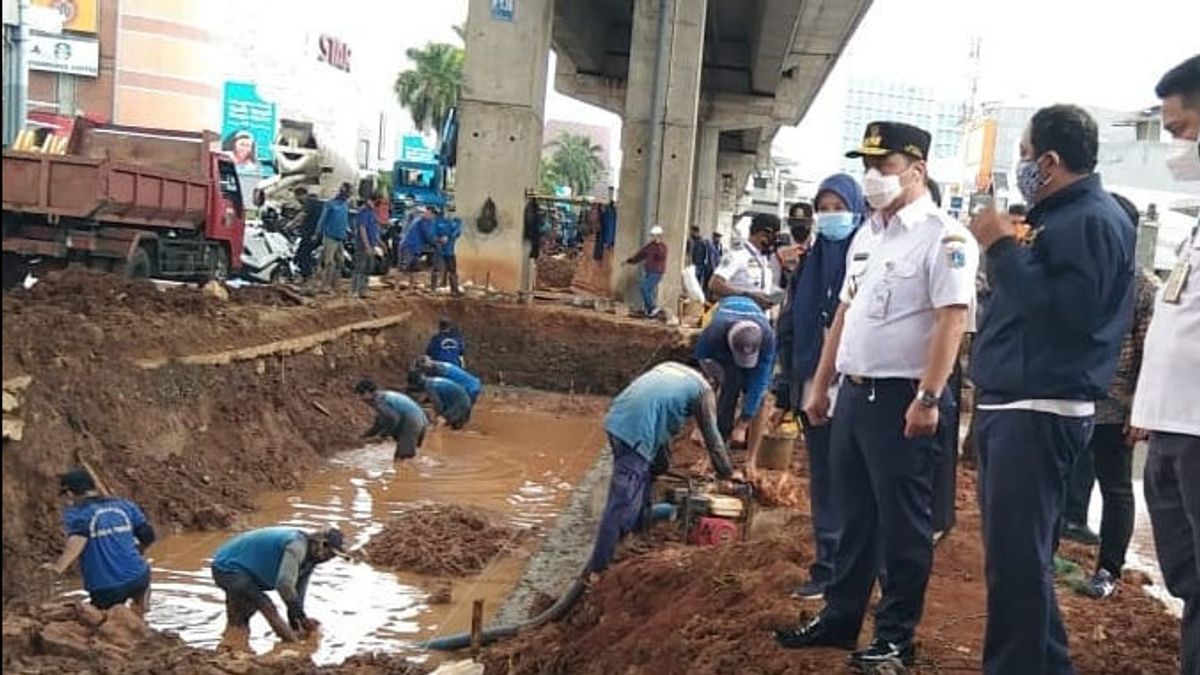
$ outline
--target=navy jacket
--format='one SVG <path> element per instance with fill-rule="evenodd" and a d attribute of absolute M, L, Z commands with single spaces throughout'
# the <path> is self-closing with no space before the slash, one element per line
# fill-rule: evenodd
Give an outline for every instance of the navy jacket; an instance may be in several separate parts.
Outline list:
<path fill-rule="evenodd" d="M 974 344 L 972 378 L 980 392 L 980 402 L 996 403 L 1027 399 L 1101 400 L 1105 397 L 1116 368 L 1121 342 L 1131 326 L 1134 283 L 1135 233 L 1133 223 L 1117 203 L 1102 187 L 1099 175 L 1091 175 L 1038 203 L 1028 216 L 1036 234 L 1032 247 L 1021 247 L 1012 237 L 996 242 L 986 253 L 987 270 L 993 293 Z"/>

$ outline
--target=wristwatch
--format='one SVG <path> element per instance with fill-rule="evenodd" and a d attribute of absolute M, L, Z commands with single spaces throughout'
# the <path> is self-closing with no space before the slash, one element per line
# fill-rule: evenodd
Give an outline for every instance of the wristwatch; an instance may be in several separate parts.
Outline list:
<path fill-rule="evenodd" d="M 918 390 L 916 397 L 917 402 L 924 407 L 929 408 L 935 408 L 939 405 L 940 395 L 924 388 Z"/>

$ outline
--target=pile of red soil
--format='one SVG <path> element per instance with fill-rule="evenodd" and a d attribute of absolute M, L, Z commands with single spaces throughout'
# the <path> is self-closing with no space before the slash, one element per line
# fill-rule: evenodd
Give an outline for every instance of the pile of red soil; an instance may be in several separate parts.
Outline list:
<path fill-rule="evenodd" d="M 485 654 L 488 675 L 607 675 L 614 672 L 662 675 L 713 673 L 780 675 L 852 672 L 844 664 L 844 652 L 829 649 L 786 650 L 774 644 L 772 628 L 794 625 L 820 610 L 822 602 L 804 603 L 789 598 L 790 590 L 805 580 L 812 557 L 805 454 L 798 452 L 791 471 L 801 512 L 768 538 L 712 549 L 688 547 L 658 527 L 643 542 L 631 542 L 564 619 L 491 647 Z M 958 474 L 958 525 L 937 548 L 922 622 L 918 629 L 918 673 L 980 672 L 986 612 L 983 554 L 974 473 L 963 470 Z M 1173 675 L 1178 672 L 1179 622 L 1143 591 L 1144 576 L 1130 573 L 1114 597 L 1099 602 L 1080 596 L 1061 582 L 1057 592 L 1075 666 L 1080 675 Z M 709 472 L 702 447 L 689 440 L 673 445 L 675 466 L 696 475 Z M 1077 558 L 1088 571 L 1094 567 L 1094 552 L 1067 545 L 1063 553 Z M 870 612 L 860 640 L 865 643 L 872 631 Z"/>
<path fill-rule="evenodd" d="M 386 524 L 384 530 L 369 541 L 365 548 L 368 559 L 373 563 L 399 570 L 429 575 L 461 577 L 477 573 L 484 569 L 495 556 L 513 546 L 524 532 L 515 528 L 498 525 L 484 512 L 452 505 L 427 505 L 406 512 Z"/>
<path fill-rule="evenodd" d="M 537 264 L 536 289 L 541 290 L 562 290 L 570 288 L 578 267 L 576 258 L 563 255 L 545 256 L 538 259 Z"/>
<path fill-rule="evenodd" d="M 266 655 L 220 653 L 189 647 L 177 637 L 151 630 L 127 608 L 121 607 L 105 611 L 77 602 L 61 602 L 34 607 L 22 607 L 6 611 L 3 622 L 3 672 L 16 674 L 61 675 L 80 673 L 102 673 L 106 675 L 421 675 L 430 671 L 432 667 L 413 664 L 400 657 L 383 655 L 358 655 L 339 665 L 317 668 L 306 655 L 302 646 L 283 646 Z"/>

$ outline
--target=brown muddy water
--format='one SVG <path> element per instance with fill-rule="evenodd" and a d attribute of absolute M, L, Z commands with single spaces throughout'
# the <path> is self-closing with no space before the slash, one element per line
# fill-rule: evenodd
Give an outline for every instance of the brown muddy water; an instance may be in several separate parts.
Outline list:
<path fill-rule="evenodd" d="M 361 548 L 391 516 L 427 501 L 488 509 L 517 526 L 540 529 L 556 516 L 573 488 L 595 460 L 602 444 L 599 415 L 580 412 L 578 406 L 554 405 L 560 397 L 538 394 L 536 410 L 515 400 L 480 399 L 467 430 L 432 429 L 417 459 L 394 466 L 392 444 L 375 444 L 334 457 L 298 492 L 262 494 L 259 510 L 246 518 L 246 528 L 280 524 L 313 529 L 334 524 L 344 531 L 350 550 Z M 520 551 L 501 556 L 477 576 L 453 581 L 453 604 L 432 607 L 426 600 L 435 579 L 374 568 L 366 563 L 335 559 L 316 568 L 309 587 L 305 609 L 323 625 L 312 656 L 318 664 L 340 661 L 355 653 L 374 650 L 405 651 L 418 641 L 469 629 L 472 599 L 483 598 L 488 616 L 497 609 L 520 575 L 537 539 Z M 153 574 L 151 607 L 147 618 L 153 627 L 178 633 L 188 644 L 215 649 L 225 626 L 223 593 L 212 582 L 208 560 L 230 532 L 197 532 L 166 536 L 149 550 Z M 261 614 L 251 622 L 251 647 L 259 653 L 271 650 L 277 643 Z"/>

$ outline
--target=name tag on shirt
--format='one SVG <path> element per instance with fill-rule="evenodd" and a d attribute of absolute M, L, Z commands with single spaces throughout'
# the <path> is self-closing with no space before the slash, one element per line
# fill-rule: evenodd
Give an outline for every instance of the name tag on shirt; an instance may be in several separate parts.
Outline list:
<path fill-rule="evenodd" d="M 878 285 L 871 294 L 870 303 L 868 309 L 868 317 L 875 319 L 884 319 L 887 315 L 887 308 L 889 303 L 891 290 L 883 285 Z"/>
<path fill-rule="evenodd" d="M 1186 285 L 1192 267 L 1190 259 L 1181 258 L 1176 264 L 1168 278 L 1164 286 L 1162 293 L 1162 298 L 1163 302 L 1171 304 L 1180 304 L 1182 293 Z"/>

